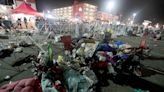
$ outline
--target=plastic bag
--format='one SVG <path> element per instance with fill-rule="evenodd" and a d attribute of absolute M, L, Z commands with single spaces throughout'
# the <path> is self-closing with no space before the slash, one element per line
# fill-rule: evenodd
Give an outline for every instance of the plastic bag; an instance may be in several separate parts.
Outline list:
<path fill-rule="evenodd" d="M 69 92 L 90 92 L 90 87 L 94 84 L 92 83 L 94 82 L 88 81 L 92 79 L 88 77 L 86 76 L 90 76 L 91 73 L 92 76 L 91 72 L 89 75 L 89 71 L 88 74 L 84 76 L 77 71 L 76 71 L 72 69 L 69 69 L 65 71 L 64 75 L 66 82 Z M 88 78 L 89 80 L 86 79 Z"/>

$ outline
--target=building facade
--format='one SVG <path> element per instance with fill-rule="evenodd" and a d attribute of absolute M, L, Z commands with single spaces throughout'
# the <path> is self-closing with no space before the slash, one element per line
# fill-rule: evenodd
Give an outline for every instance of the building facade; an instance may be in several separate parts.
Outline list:
<path fill-rule="evenodd" d="M 96 19 L 98 20 L 111 22 L 116 21 L 120 18 L 119 17 L 108 13 L 106 12 L 98 11 L 96 14 Z"/>
<path fill-rule="evenodd" d="M 73 16 L 74 17 L 79 18 L 83 20 L 93 21 L 96 17 L 97 8 L 98 7 L 87 3 L 79 3 L 81 4 L 74 5 Z"/>
<path fill-rule="evenodd" d="M 63 19 L 68 19 L 72 18 L 73 12 L 73 7 L 71 6 L 67 7 L 64 7 L 55 9 L 54 8 L 52 12 L 55 17 Z"/>
<path fill-rule="evenodd" d="M 116 21 L 120 18 L 117 16 L 113 16 L 113 15 L 106 12 L 98 11 L 98 7 L 94 5 L 82 2 L 78 3 L 80 2 L 77 0 L 75 0 L 73 5 L 71 6 L 65 7 L 54 9 L 53 8 L 52 13 L 56 18 L 63 19 L 79 19 L 85 21 L 92 21 L 96 20 L 107 21 L 111 22 L 114 21 Z"/>
<path fill-rule="evenodd" d="M 65 19 L 68 19 L 77 18 L 81 20 L 86 20 L 91 21 L 95 19 L 96 18 L 97 6 L 92 5 L 87 3 L 78 3 L 78 4 L 71 6 L 65 7 L 54 9 L 53 8 L 53 12 L 52 10 L 54 16 Z"/>

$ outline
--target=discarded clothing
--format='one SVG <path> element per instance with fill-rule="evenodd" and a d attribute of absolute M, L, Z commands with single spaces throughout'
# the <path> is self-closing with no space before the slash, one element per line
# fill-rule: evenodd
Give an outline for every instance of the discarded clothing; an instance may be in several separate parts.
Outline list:
<path fill-rule="evenodd" d="M 42 90 L 39 83 L 40 83 L 38 79 L 32 78 L 28 78 L 30 79 L 25 79 L 18 81 L 10 83 L 12 84 L 7 84 L 1 87 L 0 88 L 0 92 L 42 92 Z"/>

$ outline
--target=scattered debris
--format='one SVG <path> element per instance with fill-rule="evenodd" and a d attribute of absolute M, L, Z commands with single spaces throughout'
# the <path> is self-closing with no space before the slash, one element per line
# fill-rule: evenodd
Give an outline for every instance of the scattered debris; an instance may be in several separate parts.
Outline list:
<path fill-rule="evenodd" d="M 0 35 L 0 39 L 9 39 L 9 37 L 5 35 Z"/>
<path fill-rule="evenodd" d="M 14 50 L 15 53 L 19 53 L 23 52 L 23 48 L 21 47 L 19 47 Z"/>
<path fill-rule="evenodd" d="M 14 49 L 9 49 L 11 48 L 7 49 L 4 49 L 0 50 L 0 58 L 3 58 L 8 57 L 13 53 Z"/>
<path fill-rule="evenodd" d="M 34 45 L 32 43 L 28 43 L 25 41 L 21 41 L 19 44 L 19 46 L 24 47 L 28 47 Z"/>
<path fill-rule="evenodd" d="M 34 57 L 36 56 L 30 55 L 27 56 L 22 58 L 22 57 L 15 61 L 12 61 L 14 62 L 10 65 L 13 67 L 16 67 L 21 65 L 25 63 L 31 63 L 32 60 L 36 58 Z"/>
<path fill-rule="evenodd" d="M 37 46 L 40 50 L 38 57 L 33 55 L 29 55 L 25 57 L 22 57 L 12 62 L 11 67 L 18 67 L 22 65 L 24 66 L 29 63 L 32 63 L 33 67 L 32 71 L 35 76 L 37 76 L 38 80 L 40 81 L 41 87 L 43 91 L 64 92 L 94 92 L 94 88 L 95 88 L 97 83 L 100 83 L 100 85 L 103 85 L 105 81 L 106 83 L 109 76 L 113 78 L 119 74 L 125 73 L 129 75 L 134 75 L 138 77 L 142 76 L 141 67 L 141 61 L 145 53 L 149 53 L 149 48 L 145 48 L 145 46 L 135 48 L 128 44 L 124 42 L 120 41 L 113 41 L 112 37 L 115 37 L 115 35 L 112 36 L 112 30 L 109 30 L 104 34 L 104 38 L 99 41 L 93 38 L 93 35 L 87 34 L 80 38 L 76 38 L 72 41 L 72 36 L 68 35 L 61 35 L 54 38 L 55 34 L 50 32 L 47 37 L 45 37 L 46 41 L 41 41 L 37 39 L 37 41 L 31 37 L 34 35 L 31 33 L 26 32 L 22 35 L 26 35 L 32 42 L 28 42 L 24 39 L 20 38 L 20 40 L 16 38 L 17 42 L 10 42 L 7 49 L 6 47 L 5 49 L 3 45 L 0 51 L 0 58 L 4 58 L 14 52 L 19 53 L 23 52 L 23 47 L 28 47 L 33 45 Z M 58 54 L 54 54 L 54 50 L 58 48 L 53 48 L 54 43 L 55 45 L 59 44 L 60 48 L 63 44 L 65 49 L 63 52 L 63 55 Z M 8 39 L 8 36 L 0 36 L 0 39 Z M 10 80 L 11 76 L 7 75 L 4 79 L 6 80 Z M 134 91 L 136 92 L 150 92 L 148 91 L 144 91 L 140 89 Z M 46 51 L 44 47 L 43 49 L 43 45 L 48 47 Z M 25 66 L 24 70 L 29 70 Z M 55 55 L 59 57 L 55 59 Z M 145 42 L 142 43 L 145 45 Z M 62 45 L 61 44 L 62 41 Z"/>
<path fill-rule="evenodd" d="M 8 75 L 4 77 L 4 80 L 10 80 L 11 76 Z"/>

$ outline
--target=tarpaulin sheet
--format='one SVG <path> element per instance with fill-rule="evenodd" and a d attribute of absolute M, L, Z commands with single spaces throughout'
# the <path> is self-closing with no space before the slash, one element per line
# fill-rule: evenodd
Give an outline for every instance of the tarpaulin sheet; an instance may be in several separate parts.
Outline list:
<path fill-rule="evenodd" d="M 106 51 L 111 52 L 115 51 L 115 49 L 107 44 L 108 43 L 102 43 L 101 45 L 100 43 L 96 49 L 96 51 Z"/>

